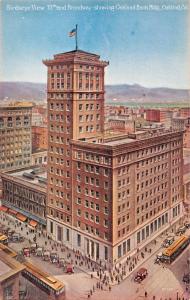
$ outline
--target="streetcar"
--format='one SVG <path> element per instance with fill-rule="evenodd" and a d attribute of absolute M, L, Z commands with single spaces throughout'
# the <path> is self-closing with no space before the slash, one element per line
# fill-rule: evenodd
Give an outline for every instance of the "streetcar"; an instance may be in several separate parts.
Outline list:
<path fill-rule="evenodd" d="M 5 235 L 0 235 L 0 243 L 5 244 L 3 245 L 8 245 L 8 237 Z"/>
<path fill-rule="evenodd" d="M 189 245 L 190 241 L 190 237 L 185 235 L 184 235 L 179 238 L 171 245 L 166 249 L 163 251 L 162 258 L 162 262 L 171 264 L 176 258 L 178 256 L 182 253 L 185 248 Z"/>

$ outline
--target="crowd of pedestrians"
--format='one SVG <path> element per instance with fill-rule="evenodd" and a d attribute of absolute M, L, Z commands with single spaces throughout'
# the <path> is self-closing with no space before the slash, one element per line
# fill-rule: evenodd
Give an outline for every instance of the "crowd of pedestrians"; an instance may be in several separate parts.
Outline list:
<path fill-rule="evenodd" d="M 1 213 L 2 224 L 5 224 L 12 229 L 15 229 L 16 232 L 20 231 L 23 236 L 28 239 L 29 245 L 33 243 L 37 243 L 40 247 L 44 247 L 58 253 L 59 257 L 64 257 L 77 268 L 81 269 L 86 272 L 89 273 L 92 279 L 95 278 L 98 280 L 95 286 L 94 284 L 87 294 L 87 298 L 91 298 L 91 297 L 95 291 L 100 290 L 111 292 L 113 284 L 119 284 L 135 269 L 142 264 L 145 259 L 149 257 L 152 253 L 158 250 L 160 246 L 156 240 L 152 241 L 150 245 L 145 247 L 143 250 L 138 249 L 134 255 L 129 256 L 121 262 L 112 264 L 111 261 L 104 261 L 100 259 L 93 260 L 90 256 L 87 256 L 77 250 L 73 249 L 72 250 L 65 246 L 61 243 L 53 241 L 50 236 L 45 230 L 41 229 L 33 229 L 29 228 L 27 224 L 22 223 L 12 217 L 8 216 L 7 214 Z M 146 290 L 144 297 L 146 298 L 149 296 Z M 157 300 L 157 298 L 153 295 L 153 300 Z"/>

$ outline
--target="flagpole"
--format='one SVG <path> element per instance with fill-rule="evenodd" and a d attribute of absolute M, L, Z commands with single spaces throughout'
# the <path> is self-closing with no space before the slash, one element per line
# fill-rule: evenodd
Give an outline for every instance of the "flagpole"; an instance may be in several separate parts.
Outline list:
<path fill-rule="evenodd" d="M 78 35 L 77 29 L 78 25 L 76 23 L 76 33 L 75 37 L 76 45 L 76 50 L 78 50 L 78 40 L 77 33 Z"/>

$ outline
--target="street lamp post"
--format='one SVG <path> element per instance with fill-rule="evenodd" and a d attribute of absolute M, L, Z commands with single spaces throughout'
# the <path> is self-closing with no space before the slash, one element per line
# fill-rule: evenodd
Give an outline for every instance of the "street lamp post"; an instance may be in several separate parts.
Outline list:
<path fill-rule="evenodd" d="M 177 295 L 175 296 L 177 296 L 176 300 L 179 300 L 179 293 L 177 291 Z"/>

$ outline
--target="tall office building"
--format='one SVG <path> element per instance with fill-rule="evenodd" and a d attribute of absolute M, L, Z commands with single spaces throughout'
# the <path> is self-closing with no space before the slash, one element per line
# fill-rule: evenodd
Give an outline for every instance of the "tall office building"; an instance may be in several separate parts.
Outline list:
<path fill-rule="evenodd" d="M 183 135 L 182 131 L 165 131 L 159 134 L 141 131 L 129 134 L 118 133 L 110 134 L 104 132 L 104 69 L 109 63 L 100 60 L 98 55 L 78 50 L 55 55 L 53 60 L 45 60 L 44 64 L 48 67 L 48 134 L 49 139 L 48 160 L 48 193 L 47 222 L 48 230 L 54 239 L 64 243 L 69 247 L 77 249 L 94 259 L 99 258 L 112 261 L 118 261 L 136 249 L 145 245 L 159 234 L 178 222 L 183 215 L 182 169 L 183 151 L 182 153 Z"/>
<path fill-rule="evenodd" d="M 9 105 L 4 106 L 0 106 L 0 170 L 2 172 L 29 166 L 31 162 L 31 152 L 32 148 L 31 143 L 31 124 L 32 108 L 32 104 L 25 102 L 16 102 Z"/>

